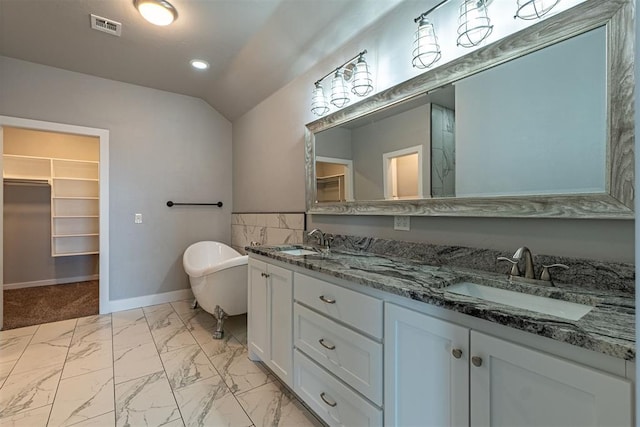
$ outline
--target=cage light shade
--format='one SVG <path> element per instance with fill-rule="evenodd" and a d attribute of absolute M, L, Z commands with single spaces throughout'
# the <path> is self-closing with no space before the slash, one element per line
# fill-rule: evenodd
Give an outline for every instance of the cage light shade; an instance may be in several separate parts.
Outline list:
<path fill-rule="evenodd" d="M 338 108 L 341 108 L 348 104 L 350 100 L 349 95 L 346 84 L 342 75 L 339 70 L 336 72 L 332 81 L 331 104 Z"/>
<path fill-rule="evenodd" d="M 177 11 L 168 1 L 162 0 L 134 0 L 134 5 L 142 16 L 149 22 L 155 25 L 164 26 L 171 24 L 178 16 Z"/>
<path fill-rule="evenodd" d="M 420 19 L 417 31 L 415 32 L 414 47 L 412 54 L 413 58 L 412 62 L 413 66 L 420 69 L 424 69 L 430 67 L 441 58 L 441 50 L 437 38 L 433 24 L 428 21 L 425 16 Z"/>
<path fill-rule="evenodd" d="M 363 97 L 367 95 L 373 91 L 373 87 L 371 73 L 370 73 L 368 65 L 362 56 L 360 57 L 355 65 L 352 80 L 352 93 L 353 93 L 361 97 Z"/>
<path fill-rule="evenodd" d="M 458 34 L 457 45 L 469 48 L 478 45 L 490 35 L 493 29 L 489 19 L 485 0 L 464 0 L 460 7 Z"/>
<path fill-rule="evenodd" d="M 560 0 L 517 0 L 517 6 L 518 6 L 515 17 L 525 20 L 531 20 L 540 18 L 546 14 L 558 4 Z"/>
<path fill-rule="evenodd" d="M 316 83 L 312 95 L 312 102 L 311 109 L 312 113 L 318 116 L 321 116 L 325 114 L 329 111 L 329 106 L 325 96 L 323 88 L 320 83 Z"/>

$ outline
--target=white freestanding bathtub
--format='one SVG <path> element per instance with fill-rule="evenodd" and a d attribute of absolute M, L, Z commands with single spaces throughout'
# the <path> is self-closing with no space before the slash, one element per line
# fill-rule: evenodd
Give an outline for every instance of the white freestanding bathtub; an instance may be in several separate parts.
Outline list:
<path fill-rule="evenodd" d="M 193 244 L 186 249 L 183 256 L 183 267 L 189 278 L 191 287 L 197 303 L 206 311 L 212 314 L 218 321 L 216 330 L 213 334 L 215 338 L 222 338 L 223 332 L 222 328 L 224 319 L 229 315 L 235 315 L 247 313 L 247 270 L 248 256 L 243 256 L 232 248 L 220 242 L 208 241 L 202 241 Z"/>

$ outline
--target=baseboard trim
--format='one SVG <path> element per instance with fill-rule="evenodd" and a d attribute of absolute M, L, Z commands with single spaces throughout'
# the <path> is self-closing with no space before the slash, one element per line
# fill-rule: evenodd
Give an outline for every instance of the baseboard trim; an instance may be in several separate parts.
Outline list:
<path fill-rule="evenodd" d="M 8 290 L 25 288 L 45 286 L 63 284 L 80 282 L 94 280 L 99 280 L 99 275 L 97 274 L 95 275 L 82 276 L 63 278 L 42 280 L 38 281 L 22 282 L 6 284 L 2 285 L 4 290 Z"/>
<path fill-rule="evenodd" d="M 163 293 L 131 298 L 115 300 L 111 300 L 108 302 L 109 312 L 115 312 L 154 305 L 168 303 L 193 298 L 193 294 L 190 288 Z"/>

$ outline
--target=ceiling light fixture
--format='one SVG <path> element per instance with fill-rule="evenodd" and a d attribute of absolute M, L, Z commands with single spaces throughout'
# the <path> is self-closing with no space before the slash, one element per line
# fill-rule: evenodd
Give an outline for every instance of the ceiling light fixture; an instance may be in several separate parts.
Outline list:
<path fill-rule="evenodd" d="M 337 108 L 342 108 L 350 102 L 349 89 L 348 91 L 347 82 L 351 82 L 351 92 L 358 96 L 363 97 L 370 94 L 373 90 L 372 78 L 368 65 L 364 57 L 368 50 L 364 50 L 355 56 L 342 64 L 316 81 L 314 84 L 314 89 L 312 93 L 311 110 L 315 115 L 321 116 L 329 112 L 329 106 L 325 96 L 322 81 L 333 74 L 331 89 L 330 103 Z"/>
<path fill-rule="evenodd" d="M 202 70 L 208 69 L 210 66 L 208 62 L 204 60 L 198 59 L 192 59 L 190 62 L 191 66 L 197 69 Z"/>
<path fill-rule="evenodd" d="M 165 26 L 170 24 L 177 19 L 178 15 L 177 11 L 167 0 L 134 0 L 134 5 L 141 15 L 149 22 L 155 25 L 161 26 Z"/>
<path fill-rule="evenodd" d="M 540 18 L 546 14 L 558 4 L 560 0 L 517 0 L 517 5 L 518 7 L 514 18 L 519 18 L 525 20 L 531 20 Z"/>
<path fill-rule="evenodd" d="M 458 34 L 457 45 L 468 48 L 473 47 L 478 45 L 488 37 L 492 33 L 493 25 L 491 25 L 487 10 L 487 0 L 464 0 L 460 8 Z"/>

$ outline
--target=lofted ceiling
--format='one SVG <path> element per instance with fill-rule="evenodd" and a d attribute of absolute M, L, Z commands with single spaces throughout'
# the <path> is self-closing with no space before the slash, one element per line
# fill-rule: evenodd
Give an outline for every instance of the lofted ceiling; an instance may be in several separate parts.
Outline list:
<path fill-rule="evenodd" d="M 134 8 L 132 0 L 0 0 L 0 55 L 129 83 L 202 98 L 229 120 L 234 120 L 328 55 L 403 0 L 169 0 L 179 12 L 179 18 L 168 27 L 157 27 L 145 21 Z M 120 38 L 90 29 L 90 17 L 92 13 L 124 24 Z M 188 62 L 193 58 L 206 59 L 212 66 L 204 72 L 193 69 Z"/>

